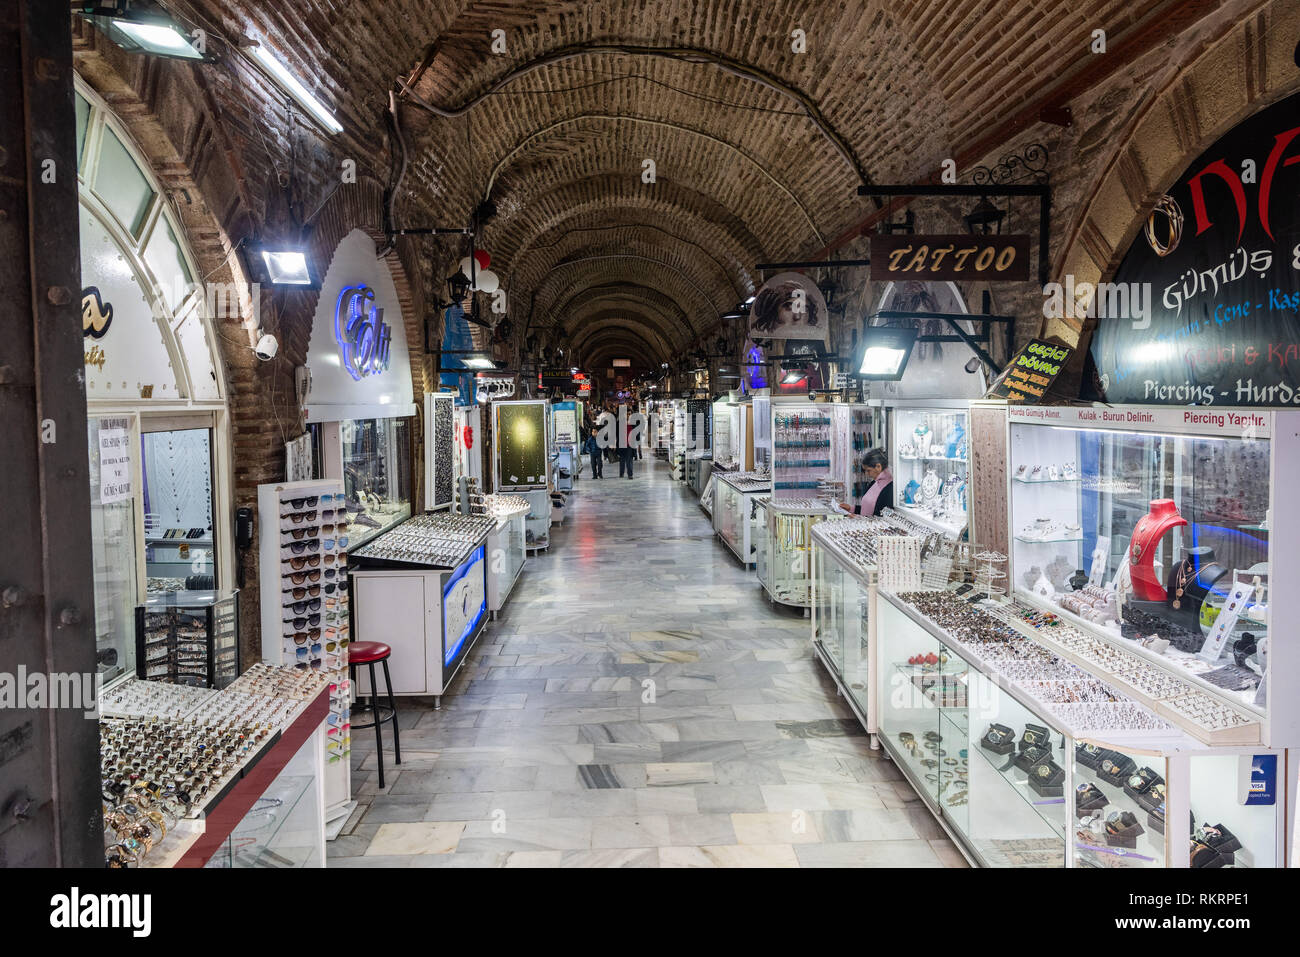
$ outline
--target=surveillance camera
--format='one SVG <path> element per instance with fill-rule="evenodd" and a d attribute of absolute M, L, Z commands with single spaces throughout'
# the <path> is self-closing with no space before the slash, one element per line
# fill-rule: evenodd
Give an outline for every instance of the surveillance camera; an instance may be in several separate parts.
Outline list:
<path fill-rule="evenodd" d="M 256 355 L 263 361 L 268 361 L 274 358 L 278 351 L 278 341 L 272 334 L 264 334 L 259 339 L 254 349 Z"/>
<path fill-rule="evenodd" d="M 815 402 L 817 398 L 817 391 L 810 391 L 808 394 L 809 401 Z"/>
<path fill-rule="evenodd" d="M 979 357 L 973 357 L 965 364 L 964 368 L 967 373 L 973 374 L 978 370 L 980 362 Z"/>

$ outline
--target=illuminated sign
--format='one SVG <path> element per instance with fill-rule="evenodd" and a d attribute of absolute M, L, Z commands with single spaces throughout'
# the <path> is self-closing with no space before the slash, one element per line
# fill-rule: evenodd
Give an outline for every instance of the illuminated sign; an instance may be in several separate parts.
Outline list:
<path fill-rule="evenodd" d="M 375 304 L 375 291 L 367 286 L 348 286 L 341 292 L 336 309 L 335 322 L 335 337 L 340 349 L 343 367 L 355 381 L 359 381 L 366 376 L 383 373 L 389 368 L 391 335 L 391 328 L 383 319 L 383 309 Z"/>

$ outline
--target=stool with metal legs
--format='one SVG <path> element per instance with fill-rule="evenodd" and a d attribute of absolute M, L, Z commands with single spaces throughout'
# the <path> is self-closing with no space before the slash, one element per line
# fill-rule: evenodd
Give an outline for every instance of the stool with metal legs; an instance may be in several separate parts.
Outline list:
<path fill-rule="evenodd" d="M 356 688 L 356 667 L 363 664 L 369 666 L 370 688 L 369 705 L 363 706 L 358 702 L 354 710 L 370 710 L 375 718 L 372 722 L 365 724 L 352 724 L 353 731 L 374 727 L 376 731 L 378 770 L 378 787 L 382 790 L 385 786 L 384 780 L 382 724 L 391 721 L 393 726 L 395 764 L 400 765 L 400 743 L 397 713 L 387 661 L 391 654 L 391 647 L 381 642 L 363 641 L 353 641 L 349 647 L 349 669 L 353 688 Z M 382 664 L 386 685 L 388 704 L 386 708 L 378 704 L 378 692 L 375 669 L 376 662 Z"/>

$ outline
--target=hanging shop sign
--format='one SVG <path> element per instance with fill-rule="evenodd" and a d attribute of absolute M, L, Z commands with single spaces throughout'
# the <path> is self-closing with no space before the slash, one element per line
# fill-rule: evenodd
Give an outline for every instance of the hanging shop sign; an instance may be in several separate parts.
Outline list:
<path fill-rule="evenodd" d="M 990 398 L 1002 398 L 1015 403 L 1037 403 L 1042 401 L 1073 353 L 1073 349 L 1042 340 L 1033 339 L 1020 351 L 988 393 Z"/>
<path fill-rule="evenodd" d="M 545 388 L 563 388 L 569 386 L 572 381 L 572 374 L 569 368 L 547 368 L 540 371 L 539 386 Z"/>
<path fill-rule="evenodd" d="M 793 272 L 782 272 L 768 279 L 757 293 L 750 308 L 749 333 L 751 339 L 816 340 L 829 343 L 829 314 L 823 295 L 817 286 L 809 277 Z"/>
<path fill-rule="evenodd" d="M 412 416 L 415 411 L 409 356 L 400 303 L 389 266 L 377 256 L 374 241 L 359 228 L 346 235 L 336 248 L 323 280 L 313 322 L 306 363 L 311 372 L 311 390 L 306 412 L 310 421 Z"/>
<path fill-rule="evenodd" d="M 973 236 L 968 234 L 930 235 L 889 234 L 872 236 L 870 243 L 870 276 L 873 282 L 908 279 L 929 282 L 952 281 L 1025 281 L 1030 277 L 1029 258 L 1030 237 L 1026 235 L 1005 235 Z"/>
<path fill-rule="evenodd" d="M 1084 389 L 1105 402 L 1179 405 L 1290 406 L 1300 404 L 1300 129 L 1300 95 L 1294 95 L 1244 121 L 1204 152 L 1156 205 L 1111 282 L 1061 295 L 1060 307 L 1071 318 L 1096 317 Z"/>

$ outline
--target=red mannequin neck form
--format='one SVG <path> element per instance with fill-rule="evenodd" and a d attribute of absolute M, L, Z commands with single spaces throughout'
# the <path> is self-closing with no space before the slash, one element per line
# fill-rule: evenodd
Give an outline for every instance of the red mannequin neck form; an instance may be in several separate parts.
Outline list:
<path fill-rule="evenodd" d="M 1135 597 L 1141 600 L 1156 601 L 1166 601 L 1167 594 L 1154 570 L 1154 557 L 1157 546 L 1164 535 L 1174 527 L 1188 525 L 1188 521 L 1180 515 L 1172 499 L 1159 499 L 1151 501 L 1149 513 L 1141 518 L 1135 526 L 1129 547 L 1130 576 Z"/>

